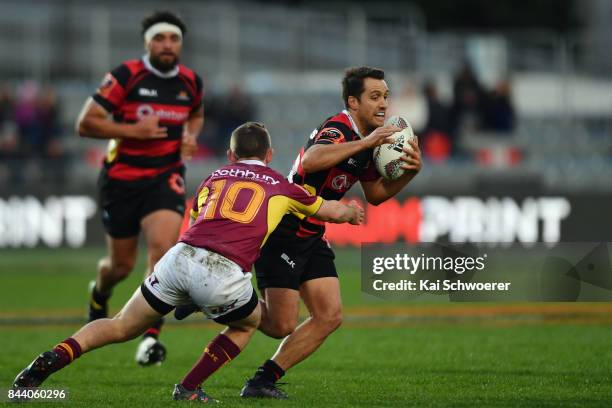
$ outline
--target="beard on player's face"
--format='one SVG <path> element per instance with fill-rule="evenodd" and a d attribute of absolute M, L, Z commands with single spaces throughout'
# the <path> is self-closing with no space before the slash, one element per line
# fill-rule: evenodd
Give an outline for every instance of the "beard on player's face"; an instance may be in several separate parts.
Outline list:
<path fill-rule="evenodd" d="M 150 54 L 149 58 L 152 66 L 162 72 L 167 72 L 175 68 L 179 61 L 179 57 L 175 54 L 170 52 L 162 52 L 155 55 L 151 53 Z"/>

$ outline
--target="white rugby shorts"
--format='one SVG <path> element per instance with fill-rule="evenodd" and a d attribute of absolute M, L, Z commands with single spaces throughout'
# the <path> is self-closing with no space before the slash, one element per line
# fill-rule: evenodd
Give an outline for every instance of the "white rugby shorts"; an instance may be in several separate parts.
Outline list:
<path fill-rule="evenodd" d="M 161 314 L 167 314 L 177 305 L 194 304 L 209 318 L 222 323 L 226 323 L 247 317 L 255 308 L 258 302 L 256 293 L 251 284 L 252 273 L 244 273 L 238 265 L 220 254 L 179 242 L 168 251 L 155 266 L 152 274 L 146 278 L 141 287 L 142 292 L 145 298 L 152 307 Z"/>

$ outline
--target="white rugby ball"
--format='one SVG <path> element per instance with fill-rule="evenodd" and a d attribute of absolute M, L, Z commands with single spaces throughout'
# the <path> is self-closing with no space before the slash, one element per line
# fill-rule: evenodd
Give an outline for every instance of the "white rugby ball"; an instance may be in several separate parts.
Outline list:
<path fill-rule="evenodd" d="M 416 139 L 411 126 L 407 120 L 400 116 L 393 116 L 386 121 L 386 125 L 394 125 L 402 129 L 391 136 L 395 139 L 393 143 L 383 144 L 375 148 L 373 154 L 373 160 L 380 175 L 386 179 L 391 180 L 397 179 L 403 175 L 405 171 L 401 166 L 404 162 L 399 158 L 403 155 L 403 148 L 406 147 L 412 149 L 408 141 Z"/>

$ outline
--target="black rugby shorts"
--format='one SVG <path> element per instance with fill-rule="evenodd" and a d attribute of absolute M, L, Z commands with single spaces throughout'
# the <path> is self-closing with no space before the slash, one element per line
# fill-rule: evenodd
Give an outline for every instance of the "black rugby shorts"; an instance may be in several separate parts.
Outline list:
<path fill-rule="evenodd" d="M 338 277 L 334 262 L 335 256 L 327 241 L 321 237 L 305 238 L 299 238 L 293 233 L 288 235 L 274 231 L 262 249 L 260 256 L 255 264 L 257 283 L 259 289 L 272 288 L 286 288 L 298 290 L 301 284 L 309 280 L 326 277 Z"/>
<path fill-rule="evenodd" d="M 157 210 L 166 209 L 175 211 L 181 215 L 185 212 L 184 168 L 180 167 L 149 180 L 133 182 L 124 182 L 108 178 L 103 170 L 98 181 L 98 199 L 103 224 L 106 231 L 112 238 L 126 238 L 138 235 L 140 231 L 140 222 L 147 215 Z"/>

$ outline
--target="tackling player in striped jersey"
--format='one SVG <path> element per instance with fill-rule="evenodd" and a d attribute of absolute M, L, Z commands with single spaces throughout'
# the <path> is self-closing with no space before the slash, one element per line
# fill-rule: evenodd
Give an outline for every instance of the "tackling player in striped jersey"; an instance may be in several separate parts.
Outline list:
<path fill-rule="evenodd" d="M 69 364 L 84 353 L 108 344 L 127 341 L 143 332 L 154 322 L 180 305 L 194 304 L 210 318 L 227 327 L 207 345 L 201 357 L 180 383 L 174 386 L 173 399 L 207 402 L 214 402 L 201 388 L 201 384 L 217 370 L 236 357 L 247 344 L 259 325 L 261 318 L 261 307 L 251 281 L 251 268 L 265 241 L 286 213 L 316 217 L 327 222 L 349 222 L 358 226 L 363 220 L 363 209 L 353 202 L 346 205 L 336 201 L 328 201 L 310 193 L 300 186 L 288 182 L 282 175 L 266 166 L 273 159 L 269 133 L 263 125 L 251 122 L 238 127 L 233 133 L 228 154 L 231 164 L 218 169 L 200 185 L 193 204 L 191 226 L 155 266 L 154 270 L 115 318 L 95 320 L 38 357 L 15 378 L 13 388 L 38 387 L 48 376 Z"/>

